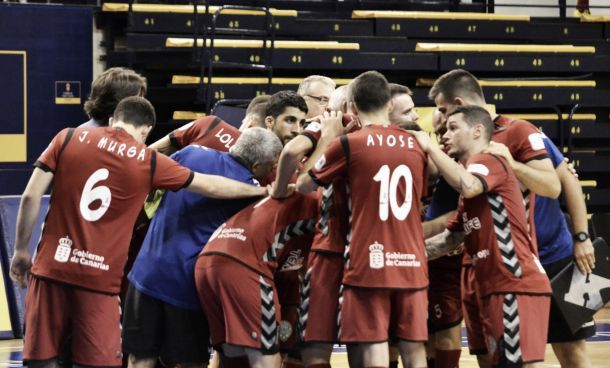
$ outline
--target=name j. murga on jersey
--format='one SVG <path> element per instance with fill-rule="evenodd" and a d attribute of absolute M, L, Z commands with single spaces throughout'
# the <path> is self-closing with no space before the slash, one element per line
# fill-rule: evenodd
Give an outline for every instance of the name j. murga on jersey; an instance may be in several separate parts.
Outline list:
<path fill-rule="evenodd" d="M 101 137 L 97 143 L 97 148 L 108 152 L 113 153 L 121 157 L 136 158 L 137 160 L 144 161 L 146 157 L 146 148 L 138 148 L 137 145 L 128 145 L 124 143 L 119 143 L 107 137 Z M 82 143 L 90 144 L 90 141 L 86 139 L 90 131 L 84 131 L 79 135 L 78 140 Z"/>

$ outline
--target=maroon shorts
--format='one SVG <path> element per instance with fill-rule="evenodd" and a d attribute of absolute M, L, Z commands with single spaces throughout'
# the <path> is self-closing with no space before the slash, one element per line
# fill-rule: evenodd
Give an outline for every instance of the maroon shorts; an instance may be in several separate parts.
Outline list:
<path fill-rule="evenodd" d="M 471 355 L 482 355 L 487 354 L 487 350 L 481 317 L 480 308 L 480 301 L 476 284 L 474 269 L 472 266 L 462 267 L 462 279 L 461 288 L 463 311 L 466 328 L 469 349 Z"/>
<path fill-rule="evenodd" d="M 482 298 L 481 305 L 482 317 L 488 350 L 493 357 L 493 364 L 501 366 L 520 366 L 520 364 L 530 363 L 544 360 L 547 335 L 550 303 L 550 297 L 539 295 L 507 294 L 495 294 Z"/>
<path fill-rule="evenodd" d="M 222 343 L 261 350 L 263 354 L 274 354 L 278 352 L 278 326 L 280 318 L 280 313 L 276 290 L 273 281 L 266 278 L 230 258 L 218 255 L 198 257 L 195 269 L 195 281 L 200 301 L 209 323 L 210 335 L 213 345 L 220 350 Z"/>
<path fill-rule="evenodd" d="M 305 342 L 316 342 L 333 343 L 337 341 L 339 297 L 339 291 L 343 275 L 344 258 L 341 254 L 316 252 L 310 252 L 308 266 L 303 282 L 302 291 L 302 303 L 299 309 L 299 313 L 301 340 Z"/>
<path fill-rule="evenodd" d="M 297 310 L 300 303 L 300 270 L 280 271 L 275 274 L 274 281 L 278 295 L 278 299 L 281 307 L 281 320 L 282 332 L 280 335 L 280 352 L 287 353 L 294 349 L 296 338 L 298 314 Z M 287 338 L 286 336 L 289 331 L 290 334 Z"/>
<path fill-rule="evenodd" d="M 460 288 L 461 279 L 461 259 L 458 259 L 458 268 L 439 268 L 429 267 L 429 279 L 430 283 L 428 291 L 428 311 L 429 315 L 428 326 L 431 333 L 448 329 L 460 324 L 463 318 Z"/>
<path fill-rule="evenodd" d="M 281 305 L 281 317 L 279 339 L 279 349 L 281 353 L 291 353 L 295 348 L 297 330 L 298 316 L 298 305 Z"/>
<path fill-rule="evenodd" d="M 72 332 L 72 354 L 73 362 L 85 366 L 121 366 L 122 361 L 120 313 L 120 301 L 118 296 L 99 293 L 85 290 L 64 284 L 45 280 L 30 276 L 26 300 L 25 317 L 24 360 L 46 360 L 58 357 L 61 353 L 69 333 Z"/>
<path fill-rule="evenodd" d="M 393 290 L 344 287 L 343 300 L 341 307 L 340 341 L 344 343 L 372 343 L 388 341 L 391 329 L 392 337 L 401 340 L 416 342 L 426 342 L 428 337 L 427 324 L 427 290 Z"/>

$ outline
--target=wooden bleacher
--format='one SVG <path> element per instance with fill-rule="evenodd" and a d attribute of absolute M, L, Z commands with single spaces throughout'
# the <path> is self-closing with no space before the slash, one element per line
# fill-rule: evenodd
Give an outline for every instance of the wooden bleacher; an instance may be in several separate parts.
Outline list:
<path fill-rule="evenodd" d="M 565 154 L 573 159 L 582 179 L 597 185 L 584 187 L 587 202 L 593 212 L 610 211 L 610 179 L 606 179 L 610 166 L 610 31 L 610 17 L 582 17 L 580 21 L 485 13 L 479 5 L 461 5 L 452 12 L 427 4 L 369 1 L 349 2 L 316 2 L 272 0 L 270 4 L 274 22 L 273 76 L 269 92 L 296 88 L 302 78 L 312 73 L 332 76 L 342 85 L 364 70 L 381 70 L 391 81 L 412 87 L 417 106 L 433 105 L 427 96 L 431 83 L 442 73 L 455 68 L 469 69 L 481 79 L 486 98 L 502 114 L 527 118 L 565 150 Z M 132 4 L 106 3 L 97 16 L 104 28 L 107 48 L 105 60 L 109 66 L 120 65 L 131 66 L 146 75 L 150 82 L 148 96 L 155 106 L 166 131 L 199 116 L 205 109 L 200 100 L 202 86 L 209 86 L 206 96 L 211 104 L 222 99 L 248 99 L 267 92 L 267 76 L 233 67 L 214 67 L 214 75 L 209 84 L 205 74 L 202 83 L 200 71 L 209 67 L 207 59 L 199 59 L 197 52 L 203 47 L 202 32 L 210 29 L 211 16 L 224 4 L 244 4 L 235 1 L 210 1 L 209 15 L 205 15 L 205 6 L 197 6 L 197 48 L 194 39 L 194 6 L 187 5 Z M 246 28 L 270 30 L 261 11 L 233 12 L 229 11 L 219 16 L 217 26 L 222 29 L 215 36 L 213 61 L 250 64 L 261 63 L 263 59 L 261 37 L 235 33 Z"/>
<path fill-rule="evenodd" d="M 570 106 L 582 101 L 603 103 L 610 95 L 596 91 L 596 80 L 525 80 L 515 79 L 513 80 L 480 80 L 487 101 L 502 108 L 517 108 L 523 106 L 538 107 L 543 108 L 551 105 L 560 106 Z M 416 83 L 417 87 L 430 87 L 434 83 L 434 79 L 418 79 Z"/>
<path fill-rule="evenodd" d="M 607 58 L 597 58 L 595 54 L 596 49 L 592 46 L 579 46 L 554 44 L 550 45 L 532 44 L 486 44 L 454 43 L 433 43 L 421 42 L 416 45 L 416 52 L 435 53 L 439 55 L 439 70 L 450 70 L 457 67 L 467 69 L 473 72 L 536 72 L 540 73 L 551 72 L 571 72 L 578 73 L 602 71 L 607 69 Z"/>
<path fill-rule="evenodd" d="M 369 11 L 357 10 L 352 13 L 352 19 L 374 19 L 376 34 L 382 36 L 394 36 L 399 35 L 410 37 L 415 35 L 419 38 L 437 39 L 492 40 L 520 40 L 553 39 L 559 34 L 565 36 L 571 40 L 579 39 L 588 40 L 604 37 L 604 26 L 600 24 L 589 24 L 585 26 L 578 24 L 572 24 L 565 22 L 553 22 L 549 20 L 542 20 L 532 21 L 529 15 L 514 15 L 458 12 L 376 11 Z M 603 17 L 598 18 L 597 22 L 603 22 Z"/>

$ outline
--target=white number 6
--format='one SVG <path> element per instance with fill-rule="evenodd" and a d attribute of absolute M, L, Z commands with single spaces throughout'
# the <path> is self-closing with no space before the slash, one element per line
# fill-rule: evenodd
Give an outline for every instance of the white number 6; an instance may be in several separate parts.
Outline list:
<path fill-rule="evenodd" d="M 84 187 L 80 202 L 80 210 L 82 215 L 85 220 L 92 222 L 99 220 L 106 212 L 110 206 L 111 198 L 111 190 L 106 186 L 100 186 L 93 188 L 94 185 L 100 181 L 108 179 L 109 173 L 108 169 L 103 168 L 94 172 L 87 180 Z M 99 199 L 102 202 L 100 207 L 94 210 L 89 209 L 90 204 Z"/>

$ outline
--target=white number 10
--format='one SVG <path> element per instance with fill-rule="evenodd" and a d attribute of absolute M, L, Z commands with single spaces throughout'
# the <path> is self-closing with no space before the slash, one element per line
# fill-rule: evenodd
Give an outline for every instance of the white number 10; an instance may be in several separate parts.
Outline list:
<path fill-rule="evenodd" d="M 379 216 L 382 221 L 386 221 L 389 216 L 389 209 L 391 208 L 393 216 L 399 220 L 405 220 L 410 211 L 412 204 L 412 189 L 413 179 L 410 169 L 405 165 L 400 165 L 391 173 L 388 165 L 383 165 L 376 174 L 373 179 L 380 183 L 379 206 Z M 406 183 L 406 190 L 404 202 L 400 205 L 397 200 L 397 194 L 399 182 L 403 177 Z"/>
<path fill-rule="evenodd" d="M 91 222 L 97 221 L 105 214 L 109 207 L 111 200 L 111 190 L 106 186 L 100 186 L 93 188 L 94 185 L 100 181 L 108 179 L 109 174 L 109 170 L 104 168 L 97 170 L 89 177 L 84 186 L 80 202 L 80 211 L 84 219 Z M 100 207 L 94 210 L 89 209 L 90 204 L 98 199 L 102 202 Z"/>

